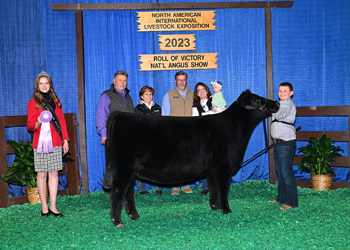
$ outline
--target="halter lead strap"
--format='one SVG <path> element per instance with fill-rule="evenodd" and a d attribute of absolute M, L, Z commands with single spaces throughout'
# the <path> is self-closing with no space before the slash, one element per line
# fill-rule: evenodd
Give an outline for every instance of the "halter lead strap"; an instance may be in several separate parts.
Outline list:
<path fill-rule="evenodd" d="M 280 121 L 275 119 L 275 120 L 272 121 L 272 123 L 277 122 L 283 123 L 289 125 L 294 126 L 294 123 L 284 122 L 286 121 Z"/>

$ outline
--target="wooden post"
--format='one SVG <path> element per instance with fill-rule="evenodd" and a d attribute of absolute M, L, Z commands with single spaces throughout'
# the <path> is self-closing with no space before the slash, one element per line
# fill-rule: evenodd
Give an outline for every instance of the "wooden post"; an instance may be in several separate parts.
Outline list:
<path fill-rule="evenodd" d="M 269 99 L 273 99 L 274 95 L 273 94 L 273 69 L 272 46 L 272 29 L 271 12 L 271 8 L 265 8 L 265 28 L 266 50 L 266 74 L 267 94 L 267 98 Z M 274 158 L 273 149 L 269 151 L 269 175 L 270 183 L 272 184 L 276 184 L 276 178 L 275 163 Z M 272 120 L 271 117 L 268 117 L 268 137 L 269 145 L 273 144 L 270 133 L 271 129 L 271 124 Z"/>
<path fill-rule="evenodd" d="M 85 77 L 84 54 L 83 19 L 83 12 L 80 10 L 75 11 L 76 31 L 76 39 L 77 61 L 78 83 L 78 108 L 79 126 L 80 148 L 81 165 L 82 183 L 82 188 L 83 194 L 89 194 L 88 170 L 87 161 L 86 138 L 86 128 L 85 105 Z"/>

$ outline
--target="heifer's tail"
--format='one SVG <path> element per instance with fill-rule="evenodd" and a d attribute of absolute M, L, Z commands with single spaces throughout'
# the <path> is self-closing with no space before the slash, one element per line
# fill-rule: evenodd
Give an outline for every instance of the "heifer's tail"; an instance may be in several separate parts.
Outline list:
<path fill-rule="evenodd" d="M 112 188 L 112 184 L 113 178 L 111 164 L 110 158 L 109 141 L 110 140 L 106 139 L 105 146 L 106 165 L 105 174 L 103 180 L 103 187 L 106 189 L 110 189 Z"/>

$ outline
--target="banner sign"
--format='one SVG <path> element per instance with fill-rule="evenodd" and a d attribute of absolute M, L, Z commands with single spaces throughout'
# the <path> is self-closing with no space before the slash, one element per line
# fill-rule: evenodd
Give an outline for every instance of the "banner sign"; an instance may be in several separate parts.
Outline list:
<path fill-rule="evenodd" d="M 167 70 L 177 70 L 200 69 L 217 69 L 218 65 L 215 64 L 218 59 L 216 57 L 219 53 L 192 53 L 190 54 L 158 54 L 140 55 L 140 62 L 142 62 L 140 66 L 140 71 L 146 71 Z"/>
<path fill-rule="evenodd" d="M 174 31 L 197 30 L 216 30 L 216 26 L 214 26 L 215 20 L 214 21 L 215 11 L 178 11 L 176 12 L 137 12 L 139 20 L 138 18 L 137 22 L 141 24 L 138 27 L 139 31 Z"/>
<path fill-rule="evenodd" d="M 159 50 L 163 51 L 176 50 L 196 50 L 194 41 L 196 40 L 195 38 L 195 34 L 182 34 L 180 35 L 159 35 L 158 34 L 159 38 L 158 40 L 162 43 L 159 44 Z"/>

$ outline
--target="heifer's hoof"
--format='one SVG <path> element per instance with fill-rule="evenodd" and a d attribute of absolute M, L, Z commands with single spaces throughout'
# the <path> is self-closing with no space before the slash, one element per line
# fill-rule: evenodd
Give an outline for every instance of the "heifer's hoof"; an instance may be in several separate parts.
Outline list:
<path fill-rule="evenodd" d="M 112 220 L 114 224 L 116 226 L 114 227 L 121 228 L 125 226 L 121 220 L 119 223 L 115 222 L 115 221 L 113 218 Z"/>
<path fill-rule="evenodd" d="M 121 223 L 122 224 L 114 225 L 118 228 L 121 228 L 125 226 L 125 225 Z"/>
<path fill-rule="evenodd" d="M 215 205 L 211 205 L 212 210 L 219 210 L 221 208 L 219 206 Z"/>
<path fill-rule="evenodd" d="M 226 210 L 222 210 L 223 213 L 226 214 L 232 213 L 231 209 L 229 208 Z"/>
<path fill-rule="evenodd" d="M 128 215 L 132 220 L 136 220 L 140 218 L 141 217 L 137 214 L 135 215 L 131 214 L 128 214 Z"/>

